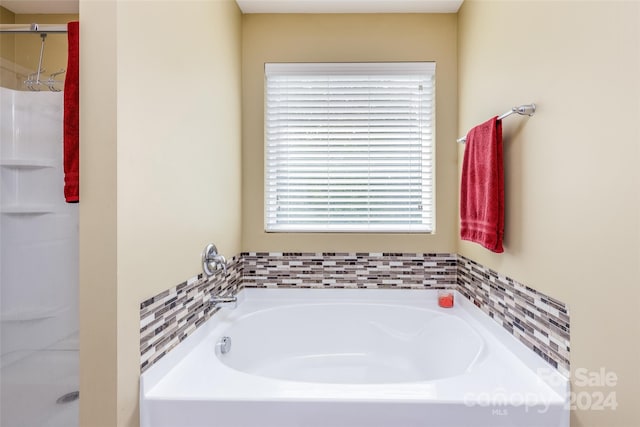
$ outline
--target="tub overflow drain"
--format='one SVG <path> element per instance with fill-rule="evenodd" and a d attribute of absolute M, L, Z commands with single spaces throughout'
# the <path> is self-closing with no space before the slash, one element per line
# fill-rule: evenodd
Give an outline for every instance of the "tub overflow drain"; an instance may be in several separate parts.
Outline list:
<path fill-rule="evenodd" d="M 223 336 L 219 341 L 218 340 L 217 347 L 222 355 L 228 353 L 231 349 L 231 338 L 227 336 Z"/>
<path fill-rule="evenodd" d="M 65 394 L 57 399 L 56 402 L 58 404 L 63 404 L 72 402 L 79 399 L 79 391 L 74 391 L 69 393 Z"/>

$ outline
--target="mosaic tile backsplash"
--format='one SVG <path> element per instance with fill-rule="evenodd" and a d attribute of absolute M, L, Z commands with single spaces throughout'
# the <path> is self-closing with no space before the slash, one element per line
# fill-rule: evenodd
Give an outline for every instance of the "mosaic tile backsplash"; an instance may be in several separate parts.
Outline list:
<path fill-rule="evenodd" d="M 224 281 L 220 272 L 207 279 L 201 274 L 142 302 L 140 306 L 140 334 L 141 372 L 143 372 L 165 355 L 169 351 L 182 341 L 200 325 L 211 317 L 217 309 L 211 311 L 207 302 L 212 291 L 226 295 L 235 287 L 240 286 L 242 274 L 240 257 L 233 257 L 228 264 L 228 280 Z"/>
<path fill-rule="evenodd" d="M 569 376 L 569 361 L 570 343 L 569 339 L 570 325 L 569 313 L 566 305 L 552 298 L 462 256 L 458 256 L 458 291 L 465 296 L 529 348 L 549 363 L 565 376 Z"/>
<path fill-rule="evenodd" d="M 399 288 L 410 289 L 456 287 L 457 256 L 450 254 L 382 253 L 258 253 L 242 253 L 243 265 L 243 286 L 264 288 L 277 287 L 304 288 Z"/>
<path fill-rule="evenodd" d="M 141 373 L 183 340 L 214 313 L 206 303 L 211 293 L 225 295 L 235 288 L 253 287 L 266 288 L 379 288 L 420 289 L 451 288 L 456 289 L 533 351 L 566 376 L 569 371 L 569 312 L 564 304 L 457 254 L 385 253 L 303 253 L 245 252 L 229 260 L 228 281 L 223 281 L 220 273 L 208 279 L 199 275 L 141 303 L 140 308 L 140 328 Z"/>

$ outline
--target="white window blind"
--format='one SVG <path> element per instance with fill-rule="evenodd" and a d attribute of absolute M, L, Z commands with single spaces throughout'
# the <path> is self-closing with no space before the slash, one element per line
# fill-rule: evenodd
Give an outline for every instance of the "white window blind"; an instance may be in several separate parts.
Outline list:
<path fill-rule="evenodd" d="M 265 129 L 266 149 L 265 230 L 272 232 L 302 231 L 307 232 L 432 232 L 434 221 L 434 157 L 435 63 L 362 63 L 266 64 Z"/>

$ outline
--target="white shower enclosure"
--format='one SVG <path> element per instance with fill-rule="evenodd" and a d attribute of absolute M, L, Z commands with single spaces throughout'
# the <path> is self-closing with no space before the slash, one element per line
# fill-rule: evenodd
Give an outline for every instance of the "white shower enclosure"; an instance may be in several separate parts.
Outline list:
<path fill-rule="evenodd" d="M 78 264 L 78 204 L 65 204 L 63 191 L 62 140 L 63 92 L 29 92 L 0 88 L 0 304 L 0 424 L 4 427 L 46 427 L 57 426 L 72 427 L 78 425 Z"/>

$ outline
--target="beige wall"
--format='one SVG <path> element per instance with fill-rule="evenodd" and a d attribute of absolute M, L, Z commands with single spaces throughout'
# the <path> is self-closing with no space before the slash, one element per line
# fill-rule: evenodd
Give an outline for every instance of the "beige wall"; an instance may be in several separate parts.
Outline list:
<path fill-rule="evenodd" d="M 0 86 L 12 89 L 16 89 L 19 87 L 15 72 L 15 35 L 6 33 L 0 34 Z M 15 24 L 15 14 L 4 7 L 0 6 L 0 24 Z"/>
<path fill-rule="evenodd" d="M 15 35 L 6 33 L 2 33 L 0 36 L 0 58 L 1 58 L 12 63 L 15 61 Z M 0 6 L 0 24 L 15 24 L 15 14 L 4 7 Z"/>
<path fill-rule="evenodd" d="M 506 201 L 505 254 L 495 255 L 472 243 L 458 242 L 459 253 L 570 304 L 572 369 L 585 368 L 595 371 L 602 367 L 615 372 L 619 378 L 617 388 L 576 388 L 575 392 L 614 391 L 620 404 L 616 411 L 583 410 L 572 414 L 572 426 L 627 427 L 640 425 L 637 396 L 640 389 L 639 351 L 640 323 L 637 318 L 640 307 L 639 153 L 640 85 L 640 2 L 616 2 L 474 1 L 466 0 L 459 14 L 459 130 L 462 135 L 472 126 L 517 104 L 535 102 L 540 108 L 531 119 L 516 117 L 504 120 Z"/>
<path fill-rule="evenodd" d="M 15 14 L 11 11 L 2 6 L 0 6 L 0 24 L 14 24 L 15 22 Z M 4 55 L 5 51 L 1 54 Z"/>
<path fill-rule="evenodd" d="M 139 335 L 139 302 L 201 272 L 200 254 L 207 242 L 215 242 L 222 253 L 230 256 L 240 252 L 240 160 L 241 14 L 232 0 L 151 2 L 130 2 L 81 0 L 81 183 L 81 391 L 82 395 L 81 426 L 136 426 L 138 422 Z"/>
<path fill-rule="evenodd" d="M 457 20 L 454 14 L 429 15 L 425 14 L 367 15 L 289 15 L 275 14 L 253 15 L 243 15 L 243 159 L 242 163 L 243 183 L 242 189 L 243 205 L 243 249 L 255 251 L 368 251 L 449 252 L 455 250 L 456 163 L 457 101 L 457 71 L 456 54 Z M 263 114 L 264 62 L 328 62 L 334 61 L 436 61 L 436 94 L 437 98 L 436 127 L 436 164 L 436 231 L 435 235 L 415 234 L 341 234 L 265 233 L 263 208 L 264 176 Z"/>
<path fill-rule="evenodd" d="M 98 2 L 82 0 L 80 4 L 81 23 L 80 28 L 80 184 L 79 224 L 80 308 L 80 390 L 82 397 L 80 408 L 80 426 L 117 426 L 117 388 L 118 336 L 117 323 L 118 305 L 117 238 L 117 163 L 116 159 L 117 147 L 117 95 L 116 4 L 110 1 Z M 137 328 L 132 324 L 131 329 Z"/>

